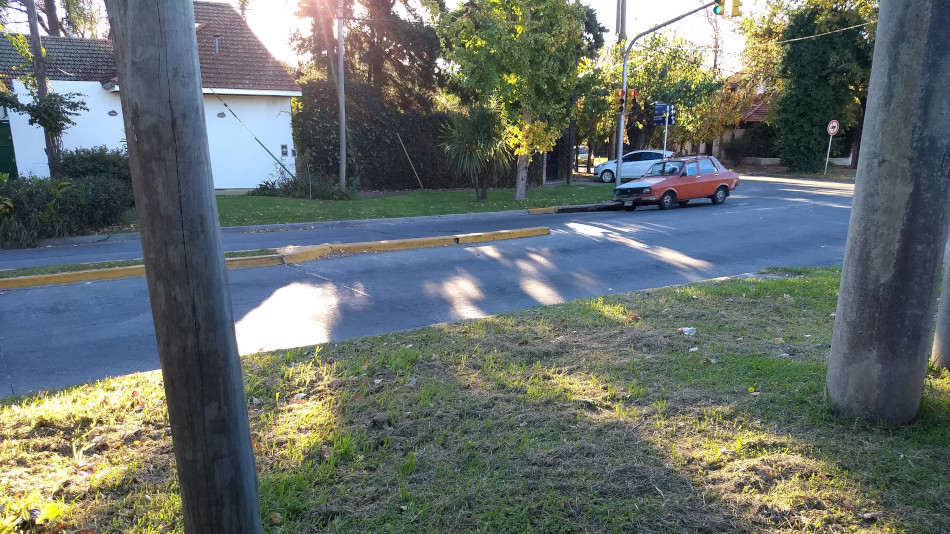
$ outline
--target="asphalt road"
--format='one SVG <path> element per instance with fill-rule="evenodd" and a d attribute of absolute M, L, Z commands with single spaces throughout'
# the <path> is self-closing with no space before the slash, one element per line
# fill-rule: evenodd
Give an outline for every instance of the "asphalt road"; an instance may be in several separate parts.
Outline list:
<path fill-rule="evenodd" d="M 365 254 L 317 260 L 301 264 L 229 271 L 239 350 L 244 353 L 313 344 L 479 317 L 539 305 L 758 271 L 769 266 L 828 266 L 842 263 L 853 189 L 851 183 L 746 177 L 724 206 L 712 206 L 706 199 L 668 212 L 650 208 L 629 212 L 530 215 L 511 213 L 319 225 L 315 230 L 223 234 L 226 250 L 427 236 L 534 226 L 550 226 L 552 235 L 473 245 Z M 145 278 L 0 291 L 0 396 L 75 384 L 100 378 L 159 368 Z M 141 257 L 138 242 L 128 241 L 0 252 L 1 268 Z"/>

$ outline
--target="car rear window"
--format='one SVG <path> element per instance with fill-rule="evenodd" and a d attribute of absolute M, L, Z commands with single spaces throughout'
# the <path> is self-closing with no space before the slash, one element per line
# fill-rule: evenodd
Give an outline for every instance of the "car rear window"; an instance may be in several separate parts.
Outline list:
<path fill-rule="evenodd" d="M 707 159 L 699 160 L 699 168 L 701 174 L 714 173 L 718 171 L 712 161 Z"/>

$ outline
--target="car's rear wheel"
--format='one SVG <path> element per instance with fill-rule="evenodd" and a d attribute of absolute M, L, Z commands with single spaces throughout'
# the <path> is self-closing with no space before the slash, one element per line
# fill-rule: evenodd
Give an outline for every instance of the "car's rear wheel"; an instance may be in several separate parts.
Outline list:
<path fill-rule="evenodd" d="M 689 200 L 681 200 L 677 201 L 678 205 L 682 207 L 682 206 L 686 206 L 689 202 Z"/>
<path fill-rule="evenodd" d="M 659 205 L 659 209 L 664 210 L 671 209 L 676 203 L 676 199 L 675 194 L 671 191 L 667 191 L 660 197 L 658 205 Z"/>
<path fill-rule="evenodd" d="M 710 197 L 713 204 L 718 205 L 724 203 L 728 195 L 728 189 L 724 186 L 720 186 L 712 196 Z"/>
<path fill-rule="evenodd" d="M 605 183 L 609 183 L 614 182 L 614 174 L 612 171 L 608 170 L 604 170 L 601 174 L 600 179 Z"/>

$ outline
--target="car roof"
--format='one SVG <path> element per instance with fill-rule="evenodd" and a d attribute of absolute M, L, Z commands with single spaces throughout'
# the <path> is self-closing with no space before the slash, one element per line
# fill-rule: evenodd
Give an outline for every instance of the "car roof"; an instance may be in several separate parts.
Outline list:
<path fill-rule="evenodd" d="M 707 155 L 688 155 L 686 156 L 676 156 L 670 157 L 665 159 L 664 162 L 689 162 L 698 161 L 702 159 L 706 159 L 715 160 L 715 158 L 711 156 Z"/>

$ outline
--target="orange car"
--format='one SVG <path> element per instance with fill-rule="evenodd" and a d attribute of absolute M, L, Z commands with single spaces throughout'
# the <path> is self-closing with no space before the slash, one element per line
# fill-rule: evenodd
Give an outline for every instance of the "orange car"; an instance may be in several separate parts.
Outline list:
<path fill-rule="evenodd" d="M 640 205 L 656 204 L 663 210 L 685 205 L 692 199 L 709 198 L 713 204 L 722 204 L 739 183 L 739 175 L 726 169 L 714 156 L 693 156 L 675 157 L 656 163 L 640 178 L 622 185 L 614 189 L 614 200 L 621 203 L 625 209 L 631 210 Z"/>

